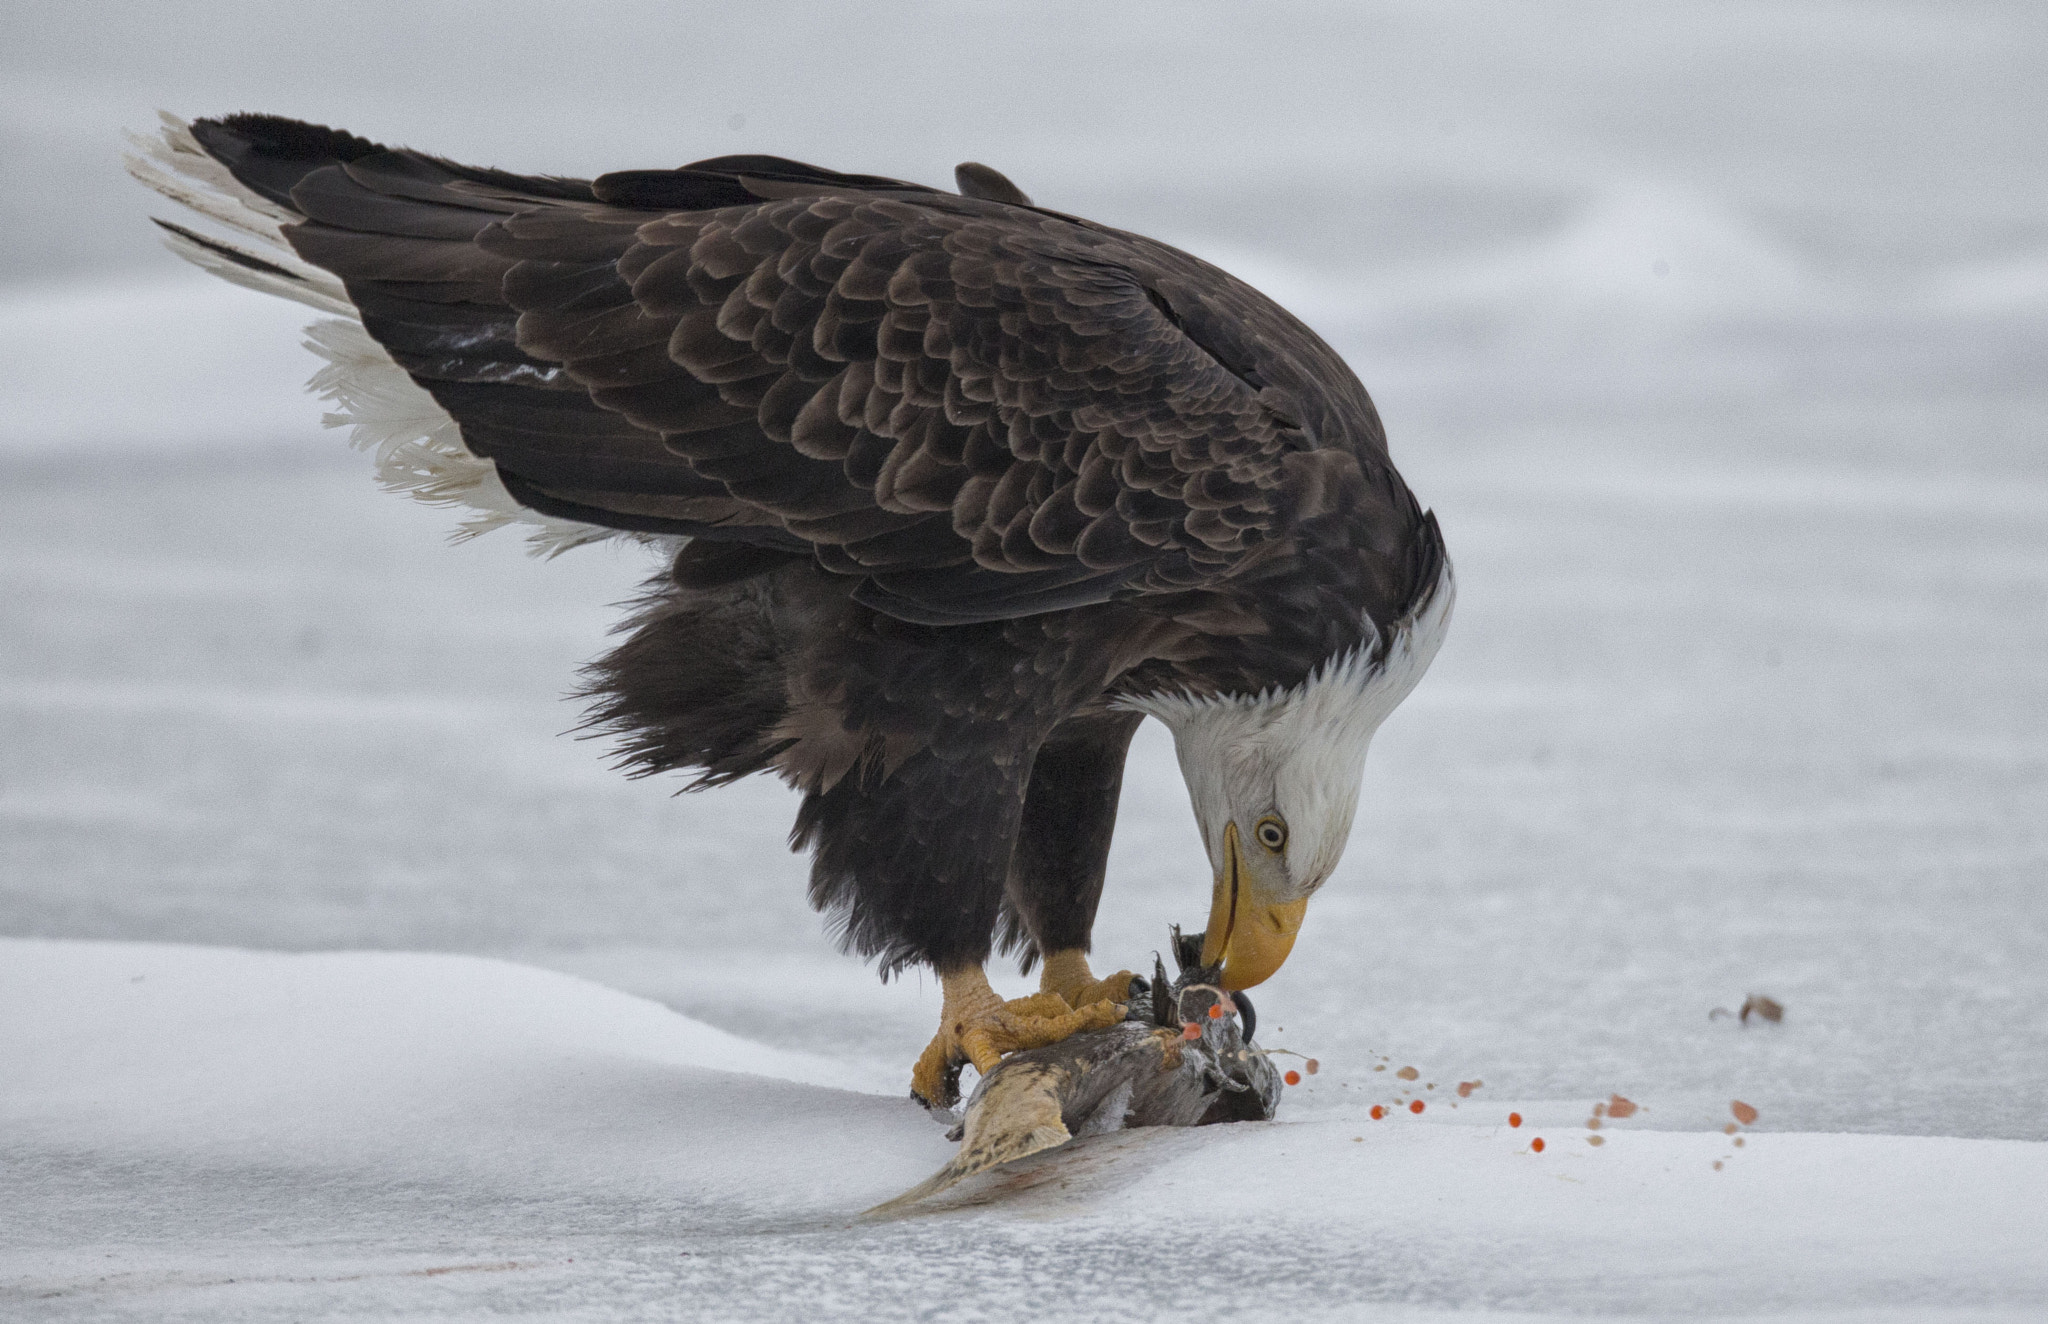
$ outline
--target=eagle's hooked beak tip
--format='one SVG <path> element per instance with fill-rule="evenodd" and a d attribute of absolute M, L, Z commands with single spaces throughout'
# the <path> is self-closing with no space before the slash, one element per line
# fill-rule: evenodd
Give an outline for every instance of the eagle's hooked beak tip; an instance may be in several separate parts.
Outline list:
<path fill-rule="evenodd" d="M 1236 824 L 1225 826 L 1222 868 L 1215 883 L 1210 916 L 1201 959 L 1205 966 L 1223 965 L 1219 981 L 1224 990 L 1234 991 L 1256 986 L 1272 976 L 1288 958 L 1305 914 L 1307 898 L 1279 902 L 1263 896 L 1244 864 Z"/>

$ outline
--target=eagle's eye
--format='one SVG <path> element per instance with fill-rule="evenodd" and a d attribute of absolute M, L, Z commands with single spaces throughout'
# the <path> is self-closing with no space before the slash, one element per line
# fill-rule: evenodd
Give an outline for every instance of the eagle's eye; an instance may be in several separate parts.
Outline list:
<path fill-rule="evenodd" d="M 1270 852 L 1277 854 L 1283 850 L 1286 844 L 1288 835 L 1286 826 L 1282 820 L 1276 816 L 1269 815 L 1259 820 L 1254 829 L 1254 834 L 1259 843 Z"/>

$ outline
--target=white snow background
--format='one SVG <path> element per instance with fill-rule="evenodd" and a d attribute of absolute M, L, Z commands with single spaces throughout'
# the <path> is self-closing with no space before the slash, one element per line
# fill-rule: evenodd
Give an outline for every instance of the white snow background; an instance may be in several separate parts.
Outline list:
<path fill-rule="evenodd" d="M 2048 300 L 2048 12 L 2029 4 L 596 4 L 48 5 L 6 4 L 0 72 L 0 926 L 0 1316 L 10 1319 L 828 1319 L 2041 1318 L 2048 1310 Z M 1263 1040 L 1322 1060 L 1275 1124 L 1103 1137 L 911 1219 L 854 1218 L 944 1161 L 943 1134 L 901 1095 L 938 1005 L 928 980 L 883 986 L 823 935 L 783 841 L 794 800 L 767 781 L 688 798 L 611 773 L 563 699 L 650 562 L 628 547 L 529 562 L 511 534 L 450 548 L 451 516 L 383 495 L 303 394 L 302 311 L 176 269 L 117 163 L 120 129 L 149 127 L 155 110 L 287 112 L 490 165 L 580 174 L 751 150 L 942 183 L 958 159 L 994 163 L 1042 202 L 1181 243 L 1267 288 L 1345 351 L 1382 408 L 1403 473 L 1441 518 L 1461 575 L 1458 620 L 1433 672 L 1376 741 L 1353 843 L 1283 974 L 1257 993 Z M 1099 965 L 1148 965 L 1171 920 L 1200 924 L 1209 887 L 1168 739 L 1148 726 L 1134 753 L 1098 936 Z M 1788 1007 L 1779 1026 L 1708 1018 L 1755 991 Z M 1643 1106 L 1589 1145 L 1589 1106 L 1618 1090 Z M 1762 1110 L 1740 1149 L 1720 1130 L 1736 1097 Z"/>

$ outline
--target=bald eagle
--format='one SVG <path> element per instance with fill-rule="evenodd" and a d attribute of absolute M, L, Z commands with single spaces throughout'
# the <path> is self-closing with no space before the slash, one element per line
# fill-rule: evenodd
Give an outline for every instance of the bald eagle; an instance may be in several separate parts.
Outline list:
<path fill-rule="evenodd" d="M 1451 613 L 1454 580 L 1437 525 L 1396 473 L 1371 399 L 1338 355 L 1294 317 L 1228 273 L 1161 243 L 1041 207 L 987 166 L 959 166 L 958 193 L 752 154 L 577 180 L 480 169 L 285 118 L 239 115 L 165 124 L 129 158 L 134 174 L 196 215 L 160 222 L 174 250 L 221 276 L 328 312 L 308 333 L 329 364 L 314 378 L 394 489 L 476 510 L 465 531 L 526 522 L 542 551 L 620 535 L 657 543 L 669 558 L 618 647 L 592 667 L 593 724 L 616 735 L 632 772 L 694 771 L 697 788 L 769 771 L 802 793 L 791 843 L 812 853 L 810 900 L 883 975 L 928 964 L 944 990 L 941 1028 L 913 1071 L 912 1091 L 931 1106 L 952 1104 L 964 1062 L 987 1072 L 1007 1053 L 1121 1019 L 1132 976 L 1095 977 L 1087 960 L 1129 741 L 1146 714 L 1170 727 L 1214 878 L 1202 956 L 1237 991 L 1278 970 L 1348 838 L 1370 738 L 1432 661 Z M 1005 1004 L 983 974 L 997 950 L 1042 964 L 1042 992 Z"/>

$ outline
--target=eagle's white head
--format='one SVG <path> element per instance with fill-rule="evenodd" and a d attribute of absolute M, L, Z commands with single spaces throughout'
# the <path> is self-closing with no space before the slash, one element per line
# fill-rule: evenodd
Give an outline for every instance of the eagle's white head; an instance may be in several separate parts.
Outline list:
<path fill-rule="evenodd" d="M 1275 972 L 1289 955 L 1310 898 L 1334 871 L 1348 842 L 1371 737 L 1427 671 L 1447 628 L 1455 597 L 1455 581 L 1447 561 L 1434 591 L 1416 612 L 1354 651 L 1327 660 L 1297 687 L 1251 695 L 1157 694 L 1127 698 L 1119 705 L 1157 717 L 1171 730 L 1202 838 L 1214 871 L 1212 906 L 1203 949 L 1204 964 L 1222 963 L 1222 985 L 1231 990 L 1255 986 Z"/>

